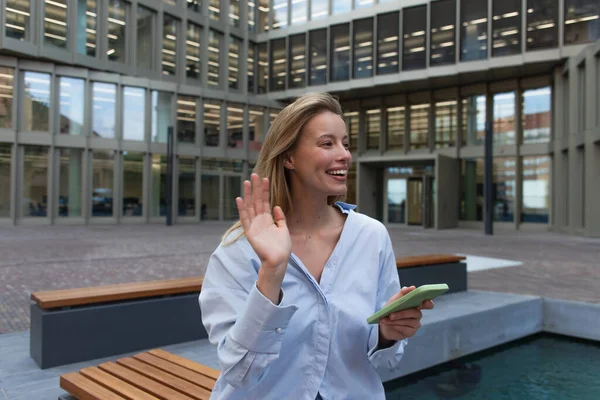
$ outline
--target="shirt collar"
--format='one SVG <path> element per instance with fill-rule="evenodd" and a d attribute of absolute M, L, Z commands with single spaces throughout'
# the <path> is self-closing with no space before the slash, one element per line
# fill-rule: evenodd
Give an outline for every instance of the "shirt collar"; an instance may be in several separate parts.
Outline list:
<path fill-rule="evenodd" d="M 353 210 L 358 206 L 351 204 L 346 203 L 344 202 L 338 201 L 333 204 L 336 206 L 340 209 L 342 213 L 349 214 L 351 210 Z"/>

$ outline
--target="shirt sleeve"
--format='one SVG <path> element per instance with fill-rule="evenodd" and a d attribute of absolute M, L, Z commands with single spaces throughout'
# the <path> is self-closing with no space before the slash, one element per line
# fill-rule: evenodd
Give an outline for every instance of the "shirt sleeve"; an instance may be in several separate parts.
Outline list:
<path fill-rule="evenodd" d="M 380 259 L 380 263 L 377 300 L 377 310 L 381 309 L 393 295 L 400 291 L 400 284 L 397 270 L 395 257 L 390 237 L 386 229 L 384 243 Z M 370 362 L 377 368 L 381 367 L 388 369 L 394 368 L 400 361 L 404 352 L 404 348 L 407 343 L 407 339 L 397 341 L 391 346 L 384 348 L 380 348 L 379 341 L 379 325 L 375 324 L 371 326 L 367 356 Z"/>
<path fill-rule="evenodd" d="M 257 269 L 248 252 L 241 251 L 242 246 L 236 242 L 225 248 L 220 246 L 210 258 L 200 294 L 199 301 L 203 323 L 208 333 L 209 341 L 217 346 L 218 356 L 222 377 L 231 385 L 237 388 L 243 387 L 249 389 L 259 383 L 273 361 L 278 358 L 283 338 L 290 320 L 297 310 L 297 306 L 287 304 L 284 292 L 279 304 L 275 305 L 256 288 Z"/>

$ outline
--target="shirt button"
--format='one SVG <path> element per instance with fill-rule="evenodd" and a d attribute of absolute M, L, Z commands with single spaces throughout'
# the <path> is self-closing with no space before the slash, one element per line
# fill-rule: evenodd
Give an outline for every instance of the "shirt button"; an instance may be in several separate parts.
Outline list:
<path fill-rule="evenodd" d="M 280 328 L 276 328 L 276 332 L 279 333 L 281 333 L 282 329 Z"/>

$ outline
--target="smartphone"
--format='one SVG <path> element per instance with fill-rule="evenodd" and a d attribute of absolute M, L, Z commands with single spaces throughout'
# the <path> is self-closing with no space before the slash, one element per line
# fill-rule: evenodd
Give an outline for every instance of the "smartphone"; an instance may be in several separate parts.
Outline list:
<path fill-rule="evenodd" d="M 414 290 L 398 299 L 367 318 L 368 325 L 378 323 L 379 319 L 386 317 L 391 313 L 406 309 L 419 307 L 423 301 L 432 300 L 450 290 L 447 284 L 427 284 L 418 287 Z"/>

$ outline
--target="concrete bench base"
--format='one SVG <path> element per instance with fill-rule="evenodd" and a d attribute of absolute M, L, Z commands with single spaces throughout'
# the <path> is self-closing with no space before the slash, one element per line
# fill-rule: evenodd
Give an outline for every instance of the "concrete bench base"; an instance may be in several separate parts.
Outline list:
<path fill-rule="evenodd" d="M 401 286 L 409 286 L 414 285 L 418 287 L 425 284 L 447 283 L 449 287 L 448 293 L 462 292 L 467 290 L 467 268 L 465 262 L 456 262 L 454 263 L 428 265 L 422 265 L 414 267 L 406 267 L 398 268 L 398 272 Z"/>

